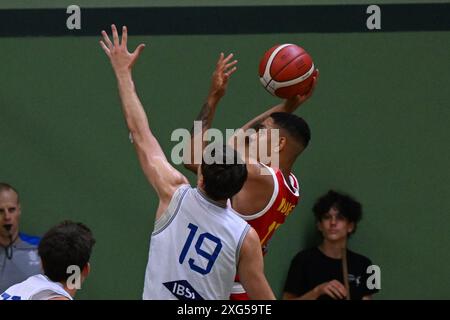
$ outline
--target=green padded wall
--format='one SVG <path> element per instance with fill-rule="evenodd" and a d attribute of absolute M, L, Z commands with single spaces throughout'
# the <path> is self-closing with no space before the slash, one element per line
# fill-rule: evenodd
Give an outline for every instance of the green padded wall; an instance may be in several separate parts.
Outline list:
<path fill-rule="evenodd" d="M 449 100 L 450 32 L 238 35 L 214 36 L 157 36 L 133 37 L 133 30 L 129 30 L 131 48 L 144 41 L 148 45 L 135 68 L 134 74 L 137 87 L 153 128 L 167 155 L 176 143 L 170 141 L 170 132 L 179 127 L 189 128 L 207 93 L 211 73 L 220 51 L 234 52 L 240 63 L 216 116 L 215 126 L 221 129 L 234 128 L 278 101 L 263 90 L 256 75 L 261 54 L 275 43 L 293 42 L 304 46 L 312 55 L 322 74 L 314 97 L 297 112 L 311 124 L 313 141 L 294 168 L 303 190 L 304 199 L 274 237 L 266 261 L 266 273 L 276 293 L 280 298 L 290 260 L 297 251 L 320 240 L 315 230 L 311 209 L 314 200 L 331 187 L 353 194 L 364 205 L 364 218 L 350 244 L 354 250 L 368 256 L 381 267 L 381 291 L 376 298 L 392 299 L 449 298 L 450 280 L 446 272 L 450 259 L 448 213 L 450 209 L 449 143 L 448 128 L 450 121 Z M 0 73 L 0 179 L 16 186 L 21 191 L 23 206 L 22 231 L 40 235 L 54 224 L 66 218 L 85 222 L 92 228 L 98 241 L 92 257 L 92 273 L 79 295 L 79 299 L 140 299 L 157 199 L 141 172 L 124 124 L 112 70 L 95 37 L 40 37 L 36 38 L 0 38 L 2 69 Z M 194 177 L 180 168 L 194 184 Z"/>

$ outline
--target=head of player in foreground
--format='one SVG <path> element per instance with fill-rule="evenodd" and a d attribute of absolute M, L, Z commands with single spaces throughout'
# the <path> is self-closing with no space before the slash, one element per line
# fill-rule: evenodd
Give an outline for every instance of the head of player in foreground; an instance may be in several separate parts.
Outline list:
<path fill-rule="evenodd" d="M 73 297 L 90 273 L 90 265 L 89 261 L 95 240 L 90 229 L 85 224 L 68 221 L 64 221 L 50 229 L 43 237 L 39 245 L 38 251 L 41 259 L 44 275 L 53 282 L 61 283 L 64 289 Z M 77 274 L 78 270 L 81 273 Z"/>

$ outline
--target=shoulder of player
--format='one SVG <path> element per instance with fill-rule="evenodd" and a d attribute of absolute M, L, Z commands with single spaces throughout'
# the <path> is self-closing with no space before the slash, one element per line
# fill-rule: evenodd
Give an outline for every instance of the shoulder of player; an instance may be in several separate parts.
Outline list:
<path fill-rule="evenodd" d="M 255 180 L 272 184 L 273 182 L 272 173 L 269 168 L 259 163 L 253 163 L 251 164 L 247 164 L 248 180 Z"/>
<path fill-rule="evenodd" d="M 243 242 L 243 246 L 247 247 L 245 248 L 254 247 L 260 247 L 260 239 L 257 232 L 256 231 L 253 227 L 250 227 L 247 232 Z"/>
<path fill-rule="evenodd" d="M 186 184 L 181 184 L 177 186 L 173 186 L 172 190 L 164 195 L 159 195 L 159 202 L 155 218 L 156 221 L 160 219 L 167 211 L 171 207 L 174 211 L 177 206 L 179 202 L 183 199 L 185 194 L 193 190 L 192 186 L 188 183 L 184 183 Z"/>

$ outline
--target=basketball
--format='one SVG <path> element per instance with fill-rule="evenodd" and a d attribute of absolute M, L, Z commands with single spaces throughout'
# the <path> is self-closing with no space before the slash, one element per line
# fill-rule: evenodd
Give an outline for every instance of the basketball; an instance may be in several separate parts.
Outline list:
<path fill-rule="evenodd" d="M 314 75 L 317 73 L 311 56 L 302 48 L 294 44 L 282 44 L 273 47 L 266 51 L 259 64 L 259 74 L 260 80 L 265 89 L 271 94 L 285 99 L 293 97 L 297 95 L 303 95 L 307 93 L 311 87 Z"/>

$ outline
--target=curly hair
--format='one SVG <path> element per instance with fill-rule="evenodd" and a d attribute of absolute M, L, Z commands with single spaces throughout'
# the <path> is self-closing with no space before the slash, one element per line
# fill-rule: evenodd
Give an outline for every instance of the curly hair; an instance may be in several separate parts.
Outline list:
<path fill-rule="evenodd" d="M 354 228 L 352 232 L 353 234 L 356 230 L 357 224 L 362 218 L 362 204 L 350 196 L 333 190 L 329 190 L 326 194 L 320 197 L 314 204 L 313 209 L 314 214 L 317 221 L 321 221 L 326 213 L 331 209 L 329 208 L 335 207 L 339 212 L 343 216 L 350 222 L 354 223 Z"/>

